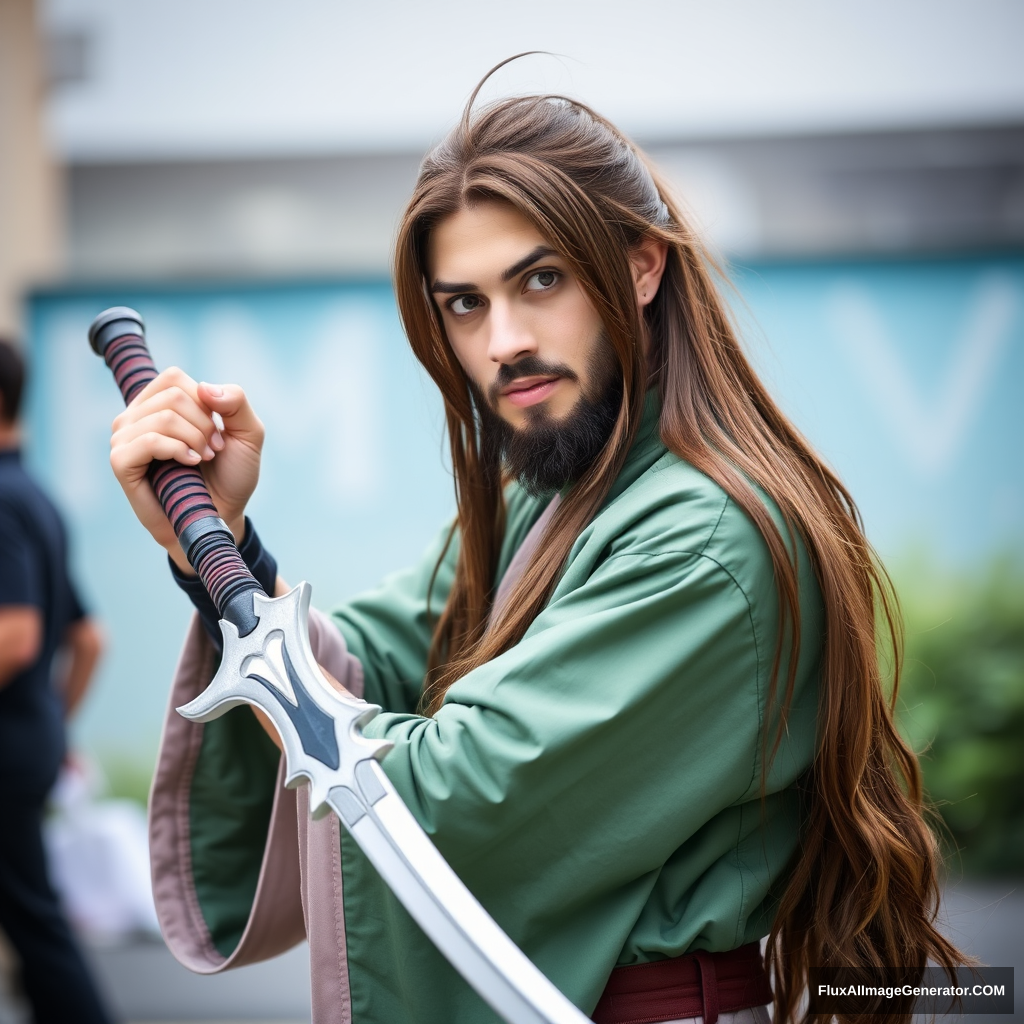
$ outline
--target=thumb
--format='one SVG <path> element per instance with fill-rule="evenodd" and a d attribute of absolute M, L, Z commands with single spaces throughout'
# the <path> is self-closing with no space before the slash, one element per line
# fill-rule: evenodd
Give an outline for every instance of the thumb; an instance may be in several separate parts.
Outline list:
<path fill-rule="evenodd" d="M 249 440 L 259 446 L 262 442 L 264 431 L 263 425 L 254 412 L 242 388 L 236 385 L 227 384 L 223 385 L 201 382 L 198 386 L 198 397 L 212 411 L 219 413 L 224 422 L 225 430 L 237 438 Z"/>

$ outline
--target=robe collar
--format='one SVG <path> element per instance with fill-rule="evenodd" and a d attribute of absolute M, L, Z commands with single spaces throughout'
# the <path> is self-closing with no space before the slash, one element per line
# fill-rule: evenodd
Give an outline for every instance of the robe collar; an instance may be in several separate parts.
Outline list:
<path fill-rule="evenodd" d="M 646 394 L 640 425 L 625 461 L 608 494 L 605 504 L 610 503 L 634 483 L 668 451 L 661 439 L 659 428 L 660 423 L 661 403 L 656 389 L 652 388 Z"/>

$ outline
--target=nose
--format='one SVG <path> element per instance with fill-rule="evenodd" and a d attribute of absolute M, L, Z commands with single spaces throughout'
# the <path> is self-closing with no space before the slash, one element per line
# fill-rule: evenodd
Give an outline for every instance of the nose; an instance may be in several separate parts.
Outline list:
<path fill-rule="evenodd" d="M 494 302 L 491 307 L 490 324 L 487 355 L 492 362 L 503 364 L 511 364 L 527 355 L 536 354 L 538 347 L 533 332 L 508 304 L 501 302 Z"/>

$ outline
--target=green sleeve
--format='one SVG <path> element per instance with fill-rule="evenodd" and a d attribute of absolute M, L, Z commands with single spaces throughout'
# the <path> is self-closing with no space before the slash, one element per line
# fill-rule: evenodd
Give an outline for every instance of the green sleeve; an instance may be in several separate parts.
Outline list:
<path fill-rule="evenodd" d="M 748 815 L 744 826 L 736 809 L 758 801 L 764 690 L 771 666 L 776 618 L 770 562 L 762 551 L 747 558 L 749 580 L 742 583 L 711 555 L 693 550 L 632 551 L 606 557 L 583 580 L 565 581 L 518 645 L 455 683 L 434 719 L 384 712 L 365 731 L 395 744 L 382 765 L 407 804 L 461 878 L 524 950 L 578 1005 L 592 1007 L 631 930 L 659 885 L 667 898 L 684 900 L 720 860 L 734 857 L 741 834 L 759 815 Z M 765 895 L 748 893 L 742 909 L 717 915 L 714 907 L 691 935 L 672 935 L 673 955 L 689 948 L 730 949 L 742 942 L 747 919 Z M 798 750 L 783 749 L 768 780 L 769 795 L 790 785 L 809 760 L 813 739 L 813 705 L 803 686 L 790 727 Z M 354 924 L 353 947 L 376 943 L 374 916 L 357 891 L 345 917 Z"/>
<path fill-rule="evenodd" d="M 383 764 L 405 799 L 458 871 L 489 858 L 494 843 L 518 845 L 533 832 L 524 829 L 540 812 L 558 817 L 559 808 L 586 829 L 589 820 L 607 829 L 618 808 L 635 825 L 637 779 L 649 790 L 660 785 L 687 790 L 685 813 L 662 850 L 644 853 L 662 861 L 718 808 L 742 797 L 752 784 L 759 726 L 758 659 L 746 597 L 721 566 L 697 554 L 671 552 L 615 556 L 604 562 L 585 585 L 545 608 L 518 645 L 458 681 L 447 693 L 443 708 L 434 718 L 384 712 L 366 730 L 397 745 Z M 579 845 L 603 847 L 608 842 L 596 835 Z"/>
<path fill-rule="evenodd" d="M 238 945 L 250 913 L 257 885 L 272 811 L 280 753 L 248 707 L 239 707 L 204 725 L 201 746 L 192 781 L 189 804 L 192 870 L 196 893 L 215 948 L 227 958 Z"/>

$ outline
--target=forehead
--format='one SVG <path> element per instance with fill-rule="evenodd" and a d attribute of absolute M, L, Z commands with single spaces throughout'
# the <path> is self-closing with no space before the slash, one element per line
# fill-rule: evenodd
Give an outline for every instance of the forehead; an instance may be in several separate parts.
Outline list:
<path fill-rule="evenodd" d="M 488 277 L 500 278 L 501 273 L 534 249 L 549 242 L 530 221 L 511 205 L 497 202 L 481 202 L 461 209 L 447 217 L 432 229 L 427 244 L 427 272 L 431 280 L 483 283 Z"/>

